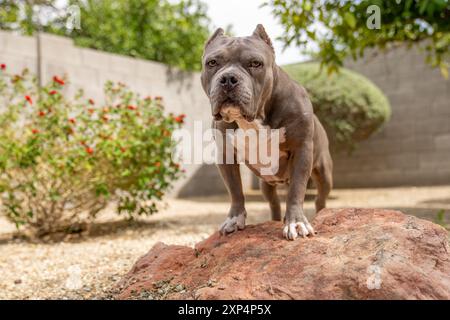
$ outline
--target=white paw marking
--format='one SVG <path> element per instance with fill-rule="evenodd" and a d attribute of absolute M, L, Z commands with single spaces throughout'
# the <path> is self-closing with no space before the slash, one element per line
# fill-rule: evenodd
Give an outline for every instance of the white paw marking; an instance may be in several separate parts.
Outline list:
<path fill-rule="evenodd" d="M 238 230 L 241 230 L 245 228 L 245 221 L 246 217 L 245 213 L 242 213 L 237 216 L 232 217 L 228 217 L 220 227 L 220 233 L 223 235 L 234 232 Z"/>
<path fill-rule="evenodd" d="M 305 237 L 309 235 L 314 237 L 315 232 L 313 228 L 310 224 L 309 222 L 299 222 L 295 223 L 289 223 L 284 226 L 283 231 L 283 235 L 286 239 L 290 240 L 294 240 L 299 236 Z"/>

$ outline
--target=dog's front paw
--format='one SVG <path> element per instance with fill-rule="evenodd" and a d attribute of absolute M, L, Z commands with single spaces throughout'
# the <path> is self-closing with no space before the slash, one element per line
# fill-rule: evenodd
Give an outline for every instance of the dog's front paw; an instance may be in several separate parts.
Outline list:
<path fill-rule="evenodd" d="M 245 225 L 246 213 L 244 212 L 235 216 L 229 217 L 228 217 L 220 227 L 220 233 L 223 235 L 237 231 L 237 230 L 241 230 L 245 228 Z"/>
<path fill-rule="evenodd" d="M 286 223 L 283 229 L 283 235 L 286 239 L 290 240 L 294 240 L 299 236 L 305 237 L 309 235 L 314 237 L 315 232 L 313 228 L 310 223 L 306 221 L 307 222 L 302 222 Z"/>

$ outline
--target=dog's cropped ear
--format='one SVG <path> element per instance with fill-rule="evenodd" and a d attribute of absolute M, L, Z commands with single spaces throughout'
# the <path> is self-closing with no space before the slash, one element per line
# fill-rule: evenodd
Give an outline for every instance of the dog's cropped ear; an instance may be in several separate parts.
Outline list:
<path fill-rule="evenodd" d="M 218 28 L 210 37 L 205 44 L 204 48 L 205 48 L 209 45 L 217 38 L 224 35 L 224 30 L 222 28 Z"/>
<path fill-rule="evenodd" d="M 271 48 L 274 53 L 275 51 L 270 38 L 266 32 L 262 24 L 258 24 L 256 28 L 253 33 L 253 36 L 259 38 L 268 44 Z"/>

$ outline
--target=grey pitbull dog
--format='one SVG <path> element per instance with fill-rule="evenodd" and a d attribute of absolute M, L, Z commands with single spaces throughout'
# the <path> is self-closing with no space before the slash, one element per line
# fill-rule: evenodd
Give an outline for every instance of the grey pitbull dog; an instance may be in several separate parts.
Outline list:
<path fill-rule="evenodd" d="M 244 118 L 249 121 L 257 119 L 272 129 L 286 128 L 286 140 L 280 146 L 280 150 L 287 152 L 289 158 L 284 164 L 280 164 L 280 182 L 288 184 L 288 188 L 283 233 L 287 239 L 293 240 L 300 236 L 314 235 L 314 230 L 305 216 L 303 206 L 308 181 L 311 176 L 318 190 L 318 195 L 315 202 L 317 212 L 325 207 L 327 197 L 332 187 L 332 160 L 329 152 L 327 135 L 321 124 L 313 112 L 313 108 L 305 89 L 289 77 L 275 62 L 275 55 L 271 41 L 262 25 L 258 25 L 252 35 L 247 37 L 231 37 L 224 35 L 223 29 L 218 28 L 206 43 L 202 60 L 203 66 L 201 77 L 202 85 L 210 100 L 214 119 L 213 127 L 224 133 L 226 129 L 237 129 L 236 123 L 223 121 L 221 109 L 229 105 L 238 106 Z M 231 207 L 226 220 L 219 230 L 224 234 L 244 228 L 246 215 L 245 202 L 238 163 L 217 165 L 231 198 Z M 261 189 L 269 203 L 273 220 L 281 220 L 281 209 L 276 190 L 276 184 L 268 183 L 261 179 Z"/>

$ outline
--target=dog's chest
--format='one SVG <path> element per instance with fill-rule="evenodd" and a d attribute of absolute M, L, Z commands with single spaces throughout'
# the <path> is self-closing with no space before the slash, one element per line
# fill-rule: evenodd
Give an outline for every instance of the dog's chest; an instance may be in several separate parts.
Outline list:
<path fill-rule="evenodd" d="M 250 122 L 236 120 L 240 130 L 235 134 L 233 142 L 238 159 L 241 163 L 243 161 L 252 172 L 269 184 L 282 184 L 288 182 L 287 170 L 288 166 L 289 153 L 280 149 L 280 144 L 284 143 L 286 138 L 285 129 L 272 129 L 268 126 L 263 125 L 259 120 Z"/>

